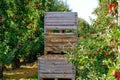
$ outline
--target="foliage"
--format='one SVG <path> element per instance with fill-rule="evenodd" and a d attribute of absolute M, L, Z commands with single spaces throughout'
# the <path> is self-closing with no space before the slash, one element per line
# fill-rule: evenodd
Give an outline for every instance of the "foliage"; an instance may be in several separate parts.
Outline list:
<path fill-rule="evenodd" d="M 113 6 L 110 5 L 112 4 L 117 2 L 112 2 L 108 0 L 99 0 L 99 6 L 95 9 L 93 13 L 96 15 L 97 15 L 97 19 L 93 20 L 93 23 L 90 28 L 92 29 L 88 30 L 87 29 L 87 33 L 83 35 L 85 35 L 85 37 L 81 34 L 82 36 L 79 37 L 78 48 L 73 52 L 68 52 L 68 59 L 75 65 L 77 73 L 77 79 L 80 80 L 115 80 L 115 76 L 111 76 L 114 75 L 114 70 L 117 69 L 115 68 L 120 69 L 119 64 L 120 60 L 119 62 L 118 42 L 119 37 L 120 39 L 120 26 L 117 25 L 117 15 L 116 8 L 117 10 L 117 5 Z M 111 8 L 112 7 L 112 12 L 111 10 L 110 12 Z"/>
<path fill-rule="evenodd" d="M 89 23 L 87 23 L 84 19 L 80 18 L 78 18 L 78 36 L 85 36 L 87 32 L 91 30 Z"/>
<path fill-rule="evenodd" d="M 52 8 L 49 8 L 49 11 L 56 12 L 56 11 L 59 12 L 67 12 L 65 11 L 70 12 L 71 10 L 70 11 L 69 6 L 61 0 L 52 0 L 54 1 L 51 5 Z"/>
<path fill-rule="evenodd" d="M 36 55 L 41 54 L 43 54 L 44 46 L 44 29 L 44 13 L 48 11 L 70 11 L 66 4 L 63 3 L 63 2 L 56 0 L 1 0 L 0 3 L 0 62 L 3 64 L 8 64 L 12 62 L 15 65 L 20 66 L 19 61 L 20 63 L 20 59 L 22 59 L 27 62 L 32 60 L 37 59 Z M 56 4 L 62 5 L 62 7 L 57 6 Z"/>

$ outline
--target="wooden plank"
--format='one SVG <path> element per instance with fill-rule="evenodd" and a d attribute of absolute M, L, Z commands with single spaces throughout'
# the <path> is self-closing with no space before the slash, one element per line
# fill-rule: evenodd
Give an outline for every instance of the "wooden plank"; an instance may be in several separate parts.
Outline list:
<path fill-rule="evenodd" d="M 64 73 L 71 74 L 75 71 L 72 70 L 68 70 L 58 69 L 45 69 L 41 70 L 43 69 L 38 70 L 42 73 L 51 74 L 63 74 Z"/>
<path fill-rule="evenodd" d="M 55 54 L 51 54 L 52 55 L 54 55 L 51 57 L 40 57 L 38 58 L 39 62 L 43 62 L 41 61 L 48 62 L 62 62 L 67 63 L 67 58 L 64 56 L 60 57 L 62 56 L 55 56 L 54 57 Z M 58 55 L 60 54 L 57 54 L 56 55 Z"/>
<path fill-rule="evenodd" d="M 63 36 L 68 37 L 70 36 L 73 37 L 77 35 L 73 33 L 45 33 L 45 36 L 57 36 L 55 37 L 59 36 Z"/>
<path fill-rule="evenodd" d="M 60 23 L 54 23 L 56 22 L 52 23 L 46 23 L 43 25 L 48 26 L 76 26 L 76 25 L 75 21 L 74 23 L 67 22 L 69 23 L 62 23 L 64 22 Z"/>
<path fill-rule="evenodd" d="M 71 19 L 66 20 L 64 19 L 52 19 L 48 20 L 50 19 L 45 19 L 45 24 L 48 23 L 77 23 L 77 20 Z"/>
<path fill-rule="evenodd" d="M 47 58 L 49 59 L 45 58 L 47 59 L 38 59 L 39 61 L 39 63 L 45 63 L 49 64 L 47 63 L 53 64 L 51 63 L 55 64 L 60 63 L 58 62 L 65 63 L 67 64 L 67 59 L 65 58 L 66 59 L 63 58 L 59 59 L 55 58 L 57 59 L 53 59 Z"/>
<path fill-rule="evenodd" d="M 53 15 L 55 14 L 50 15 L 49 13 L 49 15 L 45 15 L 44 19 L 45 17 L 45 19 L 48 18 L 76 18 L 77 20 L 77 16 L 75 15 L 69 15 L 65 14 L 67 15 L 61 14 L 60 15 L 58 14 Z"/>
<path fill-rule="evenodd" d="M 44 74 L 40 73 L 41 78 L 75 78 L 75 75 L 73 74 L 64 74 L 66 73 L 62 74 Z"/>
<path fill-rule="evenodd" d="M 67 40 L 72 39 L 77 39 L 77 36 L 58 36 L 60 35 L 56 36 L 52 35 L 54 36 L 45 36 L 45 40 L 48 39 L 57 39 L 55 38 L 60 39 L 69 39 Z"/>
<path fill-rule="evenodd" d="M 69 69 L 74 70 L 74 67 L 72 65 L 68 64 L 40 64 L 39 68 L 41 68 L 38 70 L 43 69 L 61 69 L 59 70 L 64 69 L 69 70 L 71 70 Z"/>
<path fill-rule="evenodd" d="M 42 73 L 71 73 L 75 72 L 75 70 L 71 68 L 65 68 L 67 67 L 63 68 L 55 68 L 57 67 L 52 68 L 46 67 L 47 68 L 40 67 L 39 71 Z"/>
<path fill-rule="evenodd" d="M 63 30 L 72 29 L 76 29 L 78 28 L 74 25 L 70 26 L 70 25 L 63 26 L 63 25 L 58 26 L 54 25 L 55 26 L 46 26 L 44 27 L 46 31 L 47 29 L 52 30 Z"/>
<path fill-rule="evenodd" d="M 50 57 L 39 57 L 38 60 L 43 61 L 64 61 L 62 62 L 66 61 L 67 61 L 67 60 L 65 56 L 54 56 L 54 55 Z M 52 55 L 52 54 L 51 53 L 51 55 Z M 58 55 L 59 55 L 59 54 L 58 53 Z"/>
<path fill-rule="evenodd" d="M 57 46 L 59 47 L 45 47 L 45 51 L 63 51 L 70 50 L 70 51 L 74 49 L 73 47 L 61 47 Z"/>
<path fill-rule="evenodd" d="M 51 39 L 53 38 L 49 39 L 46 38 L 45 41 L 46 44 L 51 42 L 58 43 L 56 42 L 60 43 L 61 42 L 66 43 L 64 42 L 69 43 L 73 43 L 77 42 L 77 41 L 76 37 L 75 39 L 73 38 L 69 39 L 71 38 L 68 39 L 60 38 L 55 38 Z"/>
<path fill-rule="evenodd" d="M 52 64 L 54 65 L 50 64 L 40 64 L 40 66 L 38 67 L 40 67 L 39 71 L 41 72 L 39 73 L 52 73 L 50 74 L 55 73 L 60 73 L 58 74 L 67 73 L 71 73 L 71 74 L 75 72 L 75 68 L 71 65 L 70 64 L 62 65 L 56 65 Z"/>
<path fill-rule="evenodd" d="M 77 17 L 77 13 L 75 12 L 46 12 L 45 15 L 45 17 Z"/>
<path fill-rule="evenodd" d="M 57 39 L 55 38 L 64 39 L 69 39 L 67 40 L 72 39 L 76 39 L 78 37 L 76 36 L 66 36 L 68 37 L 63 36 L 59 37 L 61 36 L 45 36 L 45 39 L 54 39 L 52 38 Z"/>
<path fill-rule="evenodd" d="M 62 70 L 67 72 L 68 71 L 74 71 L 75 70 L 74 67 L 68 66 L 68 69 L 65 65 L 65 67 L 58 67 L 50 66 L 50 68 L 47 64 L 47 66 L 39 66 L 40 69 L 38 70 L 51 70 L 58 71 L 62 71 Z"/>
<path fill-rule="evenodd" d="M 38 59 L 40 63 L 43 62 L 47 63 L 51 62 L 49 63 L 54 62 L 65 62 L 66 64 L 67 59 L 65 58 L 60 58 L 56 57 L 52 58 L 46 58 L 48 57 L 44 58 Z"/>
<path fill-rule="evenodd" d="M 63 62 L 57 62 L 53 61 L 49 62 L 44 61 L 40 61 L 39 65 L 40 63 L 40 65 L 44 64 L 48 64 L 51 65 L 49 64 L 60 65 L 67 65 L 69 63 L 67 61 Z"/>
<path fill-rule="evenodd" d="M 43 55 L 40 57 L 38 57 L 39 62 L 40 61 L 43 60 L 48 61 L 46 60 L 50 61 L 48 60 L 55 61 L 66 61 L 67 60 L 65 55 L 59 54 L 55 55 L 54 53 L 54 55 L 52 54 L 50 55 Z"/>
<path fill-rule="evenodd" d="M 49 42 L 45 44 L 45 47 L 49 47 L 52 46 L 57 47 L 58 46 L 67 47 L 71 47 L 77 45 L 77 42 L 68 43 L 64 42 L 66 43 L 62 42 L 57 43 L 55 42 Z"/>
<path fill-rule="evenodd" d="M 67 39 L 69 40 L 65 39 L 59 39 L 55 38 L 57 39 L 47 39 L 45 40 L 45 44 L 50 43 L 60 43 L 64 45 L 64 43 L 72 44 L 73 43 L 77 43 L 77 39 Z M 67 47 L 65 46 L 60 46 L 63 47 Z M 71 46 L 66 46 L 69 47 Z"/>
<path fill-rule="evenodd" d="M 45 17 L 77 17 L 77 14 L 75 13 L 69 12 L 71 13 L 65 12 L 61 12 L 63 13 L 58 12 L 56 13 L 45 13 Z"/>
<path fill-rule="evenodd" d="M 65 65 L 69 62 L 65 61 L 49 61 L 41 60 L 39 63 L 40 65 L 44 64 L 48 64 L 61 65 Z"/>
<path fill-rule="evenodd" d="M 45 36 L 45 41 L 53 41 L 54 40 L 59 42 L 63 41 L 64 43 L 67 42 L 72 41 L 72 42 L 77 41 L 77 37 L 76 36 L 72 37 L 66 37 L 62 36 L 64 37 L 60 36 L 62 37 L 58 36 Z M 64 41 L 65 41 L 65 42 L 64 42 Z"/>
<path fill-rule="evenodd" d="M 72 21 L 70 20 L 77 22 L 78 22 L 78 19 L 74 17 L 75 18 L 67 17 L 68 18 L 62 17 L 58 18 L 54 17 L 50 18 L 46 18 L 44 19 L 44 23 L 47 21 L 52 21 L 50 20 L 58 21 L 56 20 L 61 21 L 63 20 L 64 21 Z"/>
<path fill-rule="evenodd" d="M 52 37 L 59 38 L 77 38 L 77 36 L 75 35 L 58 35 L 55 33 L 53 33 L 57 35 L 45 35 L 45 38 L 54 38 Z"/>
<path fill-rule="evenodd" d="M 62 68 L 60 69 L 65 68 L 71 68 L 72 70 L 73 66 L 74 65 L 70 64 L 65 63 L 67 64 L 51 64 L 43 63 L 45 64 L 40 64 L 40 69 L 41 67 L 45 69 L 46 68 Z"/>
<path fill-rule="evenodd" d="M 52 17 L 61 16 L 59 17 L 66 16 L 77 16 L 77 13 L 75 12 L 46 12 L 45 15 L 47 17 Z"/>

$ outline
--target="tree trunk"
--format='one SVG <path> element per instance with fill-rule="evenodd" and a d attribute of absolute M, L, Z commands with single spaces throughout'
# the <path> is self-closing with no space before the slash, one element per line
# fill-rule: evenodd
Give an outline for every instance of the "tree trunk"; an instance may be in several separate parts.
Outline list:
<path fill-rule="evenodd" d="M 20 68 L 20 61 L 18 57 L 15 57 L 12 64 L 12 68 L 15 69 Z"/>
<path fill-rule="evenodd" d="M 1 62 L 0 64 L 0 78 L 4 77 L 3 76 L 3 68 Z"/>

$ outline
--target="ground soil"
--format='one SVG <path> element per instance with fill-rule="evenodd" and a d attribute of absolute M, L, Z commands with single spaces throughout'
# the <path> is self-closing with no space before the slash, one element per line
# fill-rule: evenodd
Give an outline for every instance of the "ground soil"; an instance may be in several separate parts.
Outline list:
<path fill-rule="evenodd" d="M 37 78 L 38 70 L 38 66 L 37 62 L 34 62 L 34 63 L 23 65 L 18 69 L 12 70 L 5 70 L 3 73 L 3 80 L 36 80 L 32 78 L 36 76 Z"/>

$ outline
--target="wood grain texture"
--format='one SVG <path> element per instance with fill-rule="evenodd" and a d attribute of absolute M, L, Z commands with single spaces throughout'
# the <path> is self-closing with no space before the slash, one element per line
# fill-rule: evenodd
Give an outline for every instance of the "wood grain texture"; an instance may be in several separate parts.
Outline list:
<path fill-rule="evenodd" d="M 45 19 L 47 17 L 51 18 L 52 17 L 59 17 L 57 18 L 62 17 L 77 17 L 77 13 L 75 12 L 46 12 L 45 15 Z"/>
<path fill-rule="evenodd" d="M 74 78 L 74 74 L 44 74 L 40 73 L 41 78 Z"/>
<path fill-rule="evenodd" d="M 68 22 L 64 23 L 64 22 L 59 23 L 55 22 L 57 23 L 53 22 L 55 23 L 45 23 L 45 26 L 75 26 L 76 24 L 77 23 L 72 23 Z"/>
<path fill-rule="evenodd" d="M 66 33 L 68 34 L 64 33 L 57 33 L 55 34 L 51 33 L 47 34 L 49 33 L 45 34 L 44 43 L 45 46 L 44 49 L 47 53 L 48 52 L 50 51 L 56 53 L 57 52 L 61 53 L 60 52 L 67 50 L 72 50 L 77 46 L 78 38 L 76 35 L 77 34 L 70 34 Z"/>
<path fill-rule="evenodd" d="M 49 17 L 46 21 L 45 19 L 45 23 L 77 23 L 77 20 L 75 19 L 53 19 L 55 18 L 49 19 Z"/>
<path fill-rule="evenodd" d="M 64 35 L 58 34 L 52 34 L 46 35 L 45 33 L 45 39 L 44 37 L 45 44 L 50 43 L 50 42 L 53 43 L 67 43 L 65 44 L 69 43 L 67 44 L 72 43 L 70 44 L 75 43 L 78 41 L 78 37 L 76 35 L 70 34 L 69 35 L 63 34 Z"/>
<path fill-rule="evenodd" d="M 38 71 L 40 78 L 57 78 L 59 80 L 59 78 L 65 78 L 63 79 L 68 78 L 72 80 L 75 80 L 75 75 L 76 71 L 75 73 L 75 68 L 70 62 L 69 64 L 65 56 L 63 55 L 44 55 L 38 58 Z"/>
<path fill-rule="evenodd" d="M 77 29 L 77 27 L 73 25 L 74 26 L 70 25 L 66 25 L 68 26 L 62 25 L 58 26 L 54 25 L 52 26 L 45 26 L 45 28 L 43 29 L 48 30 L 68 30 L 73 29 Z"/>
<path fill-rule="evenodd" d="M 54 46 L 55 47 L 59 46 L 64 47 L 71 47 L 77 44 L 75 43 L 77 42 L 70 42 L 72 43 L 67 42 L 69 43 L 63 42 L 56 42 L 58 43 L 54 42 L 49 42 L 44 45 L 47 47 Z"/>
<path fill-rule="evenodd" d="M 76 34 L 72 33 L 45 33 L 45 36 L 57 36 L 55 37 L 59 36 L 63 36 L 67 37 L 72 36 L 76 36 Z"/>
<path fill-rule="evenodd" d="M 77 13 L 75 12 L 46 12 L 45 14 L 44 27 L 45 30 L 50 29 L 54 30 L 55 29 L 61 30 L 62 28 L 62 30 L 65 29 L 77 29 L 77 21 L 78 17 L 77 19 Z"/>

